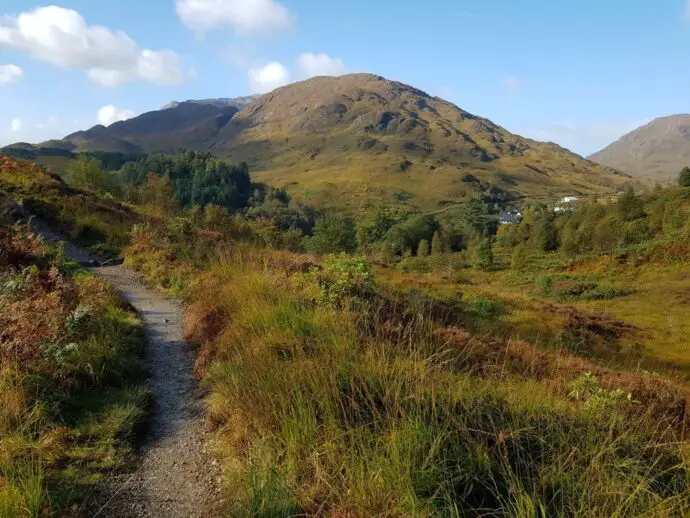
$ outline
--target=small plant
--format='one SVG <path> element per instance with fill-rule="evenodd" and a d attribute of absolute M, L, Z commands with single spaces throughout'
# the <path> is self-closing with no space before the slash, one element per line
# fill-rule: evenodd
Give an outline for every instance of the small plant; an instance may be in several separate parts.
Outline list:
<path fill-rule="evenodd" d="M 39 274 L 38 268 L 34 265 L 31 265 L 26 267 L 20 272 L 16 274 L 7 274 L 1 277 L 0 278 L 0 296 L 4 296 L 9 297 L 19 295 L 25 292 Z"/>
<path fill-rule="evenodd" d="M 91 309 L 89 306 L 79 305 L 67 318 L 65 323 L 67 330 L 73 333 L 77 333 L 84 329 L 83 328 L 85 323 L 88 319 L 91 313 Z"/>
<path fill-rule="evenodd" d="M 598 390 L 598 379 L 590 372 L 585 372 L 569 384 L 570 391 L 568 395 L 571 398 L 580 401 L 585 400 Z"/>
<path fill-rule="evenodd" d="M 581 354 L 586 352 L 586 340 L 566 330 L 561 330 L 551 339 L 551 346 L 557 349 L 564 349 L 576 354 Z"/>
<path fill-rule="evenodd" d="M 500 302 L 490 299 L 483 298 L 472 301 L 470 305 L 470 310 L 479 316 L 486 317 L 497 317 L 503 314 L 503 307 Z"/>
<path fill-rule="evenodd" d="M 585 372 L 568 385 L 570 389 L 569 397 L 578 401 L 584 401 L 587 407 L 598 409 L 612 409 L 620 407 L 623 403 L 640 403 L 632 399 L 632 393 L 627 393 L 619 389 L 607 389 L 599 387 L 598 379 L 590 372 Z"/>
<path fill-rule="evenodd" d="M 312 269 L 311 274 L 315 279 L 321 290 L 321 296 L 319 302 L 339 307 L 343 306 L 347 300 L 361 302 L 371 290 L 372 283 L 371 274 L 368 263 L 363 259 L 343 256 L 327 261 L 322 269 Z"/>
<path fill-rule="evenodd" d="M 548 277 L 541 277 L 537 279 L 536 284 L 537 287 L 542 293 L 547 294 L 551 293 L 553 286 L 553 282 L 551 278 L 547 276 Z"/>

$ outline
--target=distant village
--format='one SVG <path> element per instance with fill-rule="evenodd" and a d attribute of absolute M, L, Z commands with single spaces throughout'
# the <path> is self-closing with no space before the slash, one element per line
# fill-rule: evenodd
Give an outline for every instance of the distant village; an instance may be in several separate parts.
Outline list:
<path fill-rule="evenodd" d="M 558 201 L 553 208 L 553 212 L 560 213 L 572 212 L 576 204 L 579 200 L 579 198 L 574 196 L 566 196 Z M 513 210 L 506 211 L 500 215 L 499 222 L 502 225 L 506 225 L 519 224 L 522 220 L 522 209 L 518 208 Z"/>

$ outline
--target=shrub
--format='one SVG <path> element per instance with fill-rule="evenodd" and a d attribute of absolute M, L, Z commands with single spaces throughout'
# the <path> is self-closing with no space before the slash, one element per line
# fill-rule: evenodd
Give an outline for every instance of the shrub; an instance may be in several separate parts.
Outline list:
<path fill-rule="evenodd" d="M 682 187 L 690 187 L 690 168 L 688 167 L 684 167 L 679 174 L 679 185 Z"/>
<path fill-rule="evenodd" d="M 121 196 L 122 190 L 117 178 L 114 174 L 104 171 L 99 160 L 88 158 L 81 156 L 75 163 L 70 166 L 67 172 L 67 178 L 69 183 L 77 188 L 94 192 L 102 195 Z"/>
<path fill-rule="evenodd" d="M 341 257 L 327 260 L 322 269 L 312 269 L 312 275 L 315 279 L 321 291 L 320 302 L 337 307 L 344 307 L 349 302 L 360 303 L 364 301 L 370 293 L 372 278 L 368 263 L 363 259 L 359 258 Z"/>
<path fill-rule="evenodd" d="M 616 207 L 619 215 L 624 221 L 630 221 L 644 217 L 645 217 L 644 204 L 641 198 L 636 195 L 633 188 L 629 185 L 625 189 L 624 193 L 619 196 Z"/>
<path fill-rule="evenodd" d="M 415 256 L 413 257 L 405 257 L 398 263 L 397 268 L 401 271 L 408 273 L 428 273 L 433 270 L 430 258 L 421 256 Z"/>
<path fill-rule="evenodd" d="M 494 259 L 492 243 L 490 239 L 479 238 L 470 247 L 469 252 L 470 258 L 470 262 L 473 268 L 478 269 L 485 270 L 489 268 L 493 265 Z"/>
<path fill-rule="evenodd" d="M 496 317 L 503 314 L 503 307 L 500 302 L 490 299 L 483 298 L 481 299 L 477 299 L 471 302 L 470 307 L 470 311 L 481 317 Z"/>
<path fill-rule="evenodd" d="M 529 252 L 527 247 L 523 245 L 518 245 L 513 251 L 511 255 L 511 268 L 515 270 L 521 270 L 525 269 L 528 265 L 529 259 Z"/>
<path fill-rule="evenodd" d="M 431 255 L 435 256 L 440 255 L 447 252 L 447 247 L 445 242 L 439 231 L 434 232 L 431 244 Z"/>
<path fill-rule="evenodd" d="M 340 214 L 332 213 L 316 221 L 314 232 L 314 236 L 307 240 L 307 247 L 311 252 L 319 254 L 329 254 L 343 252 L 354 252 L 357 246 L 356 233 L 356 227 L 351 219 Z"/>
<path fill-rule="evenodd" d="M 430 246 L 428 241 L 424 239 L 422 239 L 419 243 L 417 250 L 417 256 L 421 257 L 425 257 L 430 255 Z"/>
<path fill-rule="evenodd" d="M 542 294 L 551 294 L 553 287 L 553 282 L 551 278 L 547 276 L 543 277 L 539 277 L 536 281 L 536 286 Z"/>
<path fill-rule="evenodd" d="M 639 403 L 633 400 L 631 393 L 626 393 L 619 389 L 608 389 L 600 388 L 598 380 L 591 372 L 585 372 L 569 384 L 570 391 L 568 396 L 579 401 L 584 401 L 587 406 L 594 409 L 602 410 L 618 408 L 624 404 Z"/>

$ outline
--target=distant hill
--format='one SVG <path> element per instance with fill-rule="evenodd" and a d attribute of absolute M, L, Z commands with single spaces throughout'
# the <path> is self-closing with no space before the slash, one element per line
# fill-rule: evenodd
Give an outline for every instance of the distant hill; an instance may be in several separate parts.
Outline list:
<path fill-rule="evenodd" d="M 661 180 L 675 179 L 682 168 L 690 165 L 690 114 L 680 114 L 655 119 L 651 122 L 627 134 L 617 141 L 589 157 L 592 160 L 624 171 L 636 177 Z"/>
<path fill-rule="evenodd" d="M 211 103 L 190 101 L 178 103 L 170 108 L 148 112 L 128 120 L 115 123 L 109 126 L 97 125 L 89 129 L 73 133 L 60 140 L 53 140 L 37 144 L 32 148 L 47 149 L 60 149 L 70 151 L 103 151 L 132 154 L 170 152 L 182 148 L 205 148 L 207 142 L 211 141 L 222 127 L 227 124 L 238 109 L 230 104 L 219 102 L 217 106 Z M 8 145 L 5 149 L 29 149 L 25 143 Z"/>
<path fill-rule="evenodd" d="M 105 127 L 97 126 L 42 145 L 79 151 L 94 150 L 145 153 L 169 152 L 182 148 L 209 150 L 224 160 L 248 162 L 255 179 L 286 188 L 297 197 L 318 206 L 358 207 L 365 199 L 404 200 L 412 206 L 431 209 L 458 202 L 473 193 L 499 190 L 525 195 L 572 195 L 605 192 L 619 188 L 628 179 L 613 169 L 596 164 L 555 144 L 538 142 L 515 135 L 486 119 L 471 114 L 444 100 L 407 85 L 370 74 L 354 74 L 338 77 L 317 77 L 283 87 L 255 99 L 220 99 L 172 103 L 165 108 Z"/>

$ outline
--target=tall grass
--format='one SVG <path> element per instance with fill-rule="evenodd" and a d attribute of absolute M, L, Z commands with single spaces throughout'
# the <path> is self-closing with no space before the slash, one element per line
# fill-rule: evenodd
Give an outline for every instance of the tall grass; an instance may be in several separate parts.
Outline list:
<path fill-rule="evenodd" d="M 567 380 L 522 375 L 519 371 L 482 369 L 456 360 L 461 351 L 440 337 L 431 311 L 392 306 L 372 296 L 364 300 L 323 301 L 323 282 L 289 264 L 289 255 L 240 248 L 229 251 L 189 291 L 195 305 L 189 315 L 221 314 L 226 325 L 217 335 L 207 337 L 199 357 L 199 370 L 208 389 L 210 416 L 219 427 L 233 516 L 289 516 L 297 514 L 351 516 L 680 516 L 689 508 L 687 450 L 682 445 L 683 427 L 622 402 L 616 407 L 600 408 L 567 398 Z M 500 367 L 502 359 L 498 353 L 490 360 Z"/>

